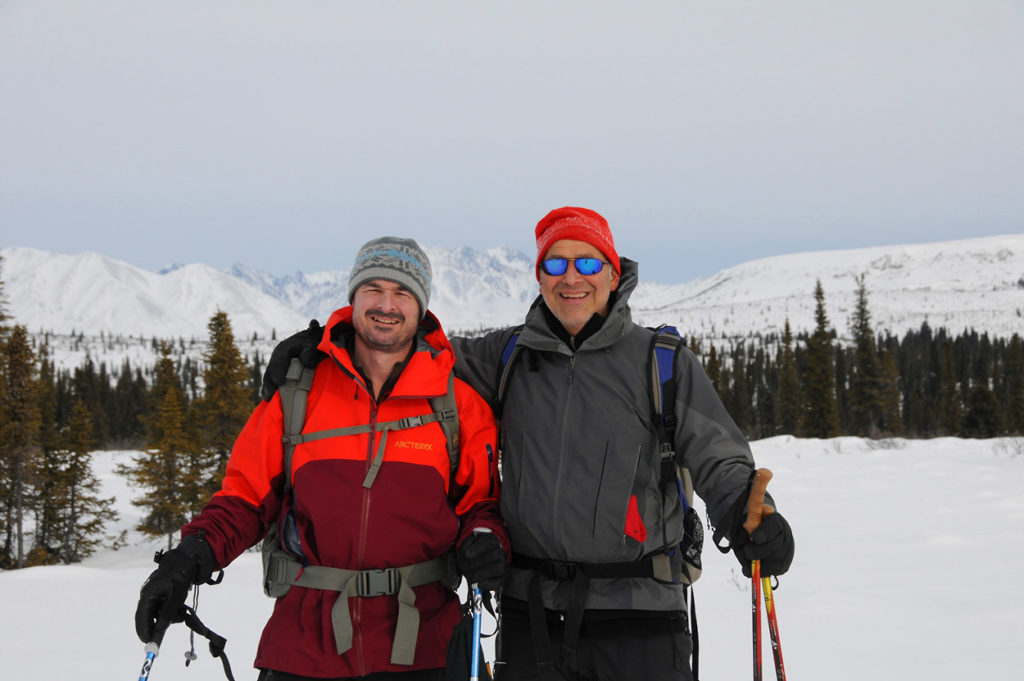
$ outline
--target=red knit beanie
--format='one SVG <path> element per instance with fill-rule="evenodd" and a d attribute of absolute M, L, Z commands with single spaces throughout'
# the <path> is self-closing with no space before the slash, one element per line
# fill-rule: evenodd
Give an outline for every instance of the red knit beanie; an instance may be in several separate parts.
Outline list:
<path fill-rule="evenodd" d="M 550 211 L 536 226 L 537 259 L 535 267 L 535 274 L 539 280 L 540 264 L 552 244 L 563 239 L 582 241 L 596 247 L 610 262 L 615 272 L 621 275 L 620 259 L 615 249 L 613 238 L 606 220 L 594 210 L 578 207 L 564 207 Z"/>

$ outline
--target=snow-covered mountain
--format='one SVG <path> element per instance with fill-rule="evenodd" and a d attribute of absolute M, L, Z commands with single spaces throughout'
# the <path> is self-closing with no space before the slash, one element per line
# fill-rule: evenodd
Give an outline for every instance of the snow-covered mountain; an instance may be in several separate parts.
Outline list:
<path fill-rule="evenodd" d="M 430 307 L 447 328 L 454 329 L 501 326 L 513 323 L 537 294 L 537 283 L 532 274 L 533 260 L 504 246 L 480 252 L 465 247 L 452 250 L 423 246 L 432 265 L 433 277 Z M 347 301 L 349 268 L 306 274 L 300 272 L 280 278 L 236 264 L 229 270 L 230 274 L 268 295 L 280 300 L 309 319 L 318 317 L 322 322 L 335 309 Z"/>
<path fill-rule="evenodd" d="M 687 335 L 710 339 L 780 331 L 787 317 L 795 332 L 813 329 L 815 280 L 822 280 L 830 322 L 844 336 L 853 306 L 857 275 L 865 275 L 874 329 L 899 334 L 927 323 L 956 332 L 969 328 L 1002 337 L 1024 330 L 1024 234 L 924 244 L 796 254 L 755 260 L 724 270 L 713 276 L 675 285 L 643 281 L 630 300 L 637 320 L 646 324 L 671 323 Z M 27 248 L 5 248 L 2 274 L 10 316 L 33 332 L 107 334 L 170 338 L 205 339 L 208 319 L 217 310 L 227 311 L 237 338 L 283 334 L 303 327 L 313 317 L 323 320 L 347 299 L 348 269 L 278 277 L 238 265 L 223 273 L 198 263 L 155 273 L 96 254 L 60 255 Z M 504 247 L 479 252 L 466 248 L 448 250 L 426 247 L 434 272 L 431 308 L 453 332 L 517 323 L 537 293 L 532 258 Z"/>
<path fill-rule="evenodd" d="M 715 275 L 676 286 L 642 285 L 631 300 L 637 321 L 648 324 L 675 322 L 681 331 L 704 338 L 733 337 L 759 332 L 780 334 L 787 317 L 795 333 L 813 330 L 815 302 L 813 296 L 816 280 L 821 280 L 830 322 L 841 336 L 848 335 L 848 320 L 854 308 L 857 277 L 864 274 L 873 329 L 899 335 L 926 322 L 933 328 L 945 327 L 954 334 L 969 328 L 1002 338 L 1024 331 L 1024 234 L 923 244 L 802 253 L 754 260 L 722 271 Z"/>
<path fill-rule="evenodd" d="M 64 255 L 26 248 L 8 248 L 0 251 L 4 259 L 2 274 L 10 317 L 33 333 L 49 331 L 59 334 L 81 333 L 87 335 L 107 334 L 164 338 L 206 338 L 208 321 L 217 310 L 227 312 L 236 336 L 246 336 L 256 332 L 265 335 L 273 328 L 289 330 L 305 326 L 308 319 L 285 303 L 256 289 L 235 277 L 201 264 L 182 266 L 158 274 L 94 253 Z"/>

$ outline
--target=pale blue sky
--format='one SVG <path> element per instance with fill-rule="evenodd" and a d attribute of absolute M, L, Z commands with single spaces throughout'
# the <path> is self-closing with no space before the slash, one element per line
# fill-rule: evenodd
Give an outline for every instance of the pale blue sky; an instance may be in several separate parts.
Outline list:
<path fill-rule="evenodd" d="M 665 283 L 689 281 L 747 260 L 789 252 L 937 241 L 1024 231 L 1024 8 L 1022 0 L 688 1 L 464 2 L 190 0 L 0 0 L 0 243 L 70 253 L 96 251 L 154 271 L 171 262 L 203 262 L 222 269 L 238 262 L 279 274 L 347 267 L 361 242 L 382 234 L 410 236 L 432 246 L 486 248 L 504 244 L 533 255 L 533 226 L 549 209 L 567 204 L 590 206 L 610 219 L 620 253 L 641 261 L 641 276 Z"/>

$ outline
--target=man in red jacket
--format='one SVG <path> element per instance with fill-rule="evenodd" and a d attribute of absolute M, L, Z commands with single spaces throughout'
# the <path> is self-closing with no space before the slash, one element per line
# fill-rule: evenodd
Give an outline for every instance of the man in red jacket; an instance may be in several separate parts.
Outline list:
<path fill-rule="evenodd" d="M 365 243 L 356 258 L 349 283 L 349 306 L 333 312 L 317 348 L 328 357 L 317 365 L 307 402 L 304 432 L 320 434 L 295 446 L 289 471 L 284 470 L 281 394 L 257 406 L 234 445 L 221 489 L 183 530 L 181 544 L 165 554 L 142 588 L 136 616 L 137 633 L 144 642 L 159 641 L 170 622 L 177 620 L 190 585 L 202 583 L 277 526 L 284 554 L 292 566 L 261 638 L 255 663 L 262 681 L 314 679 L 442 679 L 448 642 L 461 614 L 454 587 L 460 574 L 484 588 L 499 586 L 509 551 L 508 537 L 498 513 L 497 430 L 489 406 L 466 384 L 456 378 L 453 387 L 458 413 L 460 450 L 454 476 L 446 437 L 438 422 L 431 422 L 429 398 L 447 394 L 455 354 L 436 318 L 428 310 L 431 272 L 429 261 L 414 240 L 386 237 Z"/>

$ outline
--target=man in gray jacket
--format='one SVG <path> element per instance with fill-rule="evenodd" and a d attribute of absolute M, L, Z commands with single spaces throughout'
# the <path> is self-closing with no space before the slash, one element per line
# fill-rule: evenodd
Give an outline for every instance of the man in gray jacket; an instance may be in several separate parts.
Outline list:
<path fill-rule="evenodd" d="M 456 374 L 475 388 L 500 416 L 502 475 L 501 513 L 510 533 L 513 557 L 506 574 L 500 602 L 502 619 L 495 677 L 500 681 L 541 678 L 586 680 L 667 679 L 690 680 L 691 642 L 686 621 L 686 570 L 679 548 L 684 539 L 684 507 L 675 485 L 665 485 L 659 439 L 650 404 L 650 356 L 654 332 L 632 322 L 628 300 L 637 283 L 637 264 L 618 255 L 605 218 L 587 208 L 565 207 L 550 212 L 536 226 L 537 254 L 536 272 L 541 294 L 520 326 L 469 339 L 452 338 L 457 355 Z M 754 464 L 749 445 L 724 408 L 696 356 L 682 347 L 675 360 L 676 393 L 672 439 L 678 463 L 687 469 L 713 523 L 725 537 L 749 577 L 751 560 L 761 560 L 762 576 L 783 574 L 793 559 L 793 537 L 787 521 L 776 511 L 750 536 L 741 528 Z M 300 334 L 281 343 L 269 365 L 266 380 L 273 390 L 275 372 L 304 347 Z M 513 344 L 519 358 L 511 370 L 502 372 Z"/>

